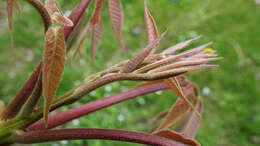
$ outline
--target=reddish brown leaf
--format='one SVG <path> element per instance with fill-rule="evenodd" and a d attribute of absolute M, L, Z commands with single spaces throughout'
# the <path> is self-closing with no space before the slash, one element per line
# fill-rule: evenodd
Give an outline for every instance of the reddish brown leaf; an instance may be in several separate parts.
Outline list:
<path fill-rule="evenodd" d="M 83 30 L 83 26 L 86 20 L 87 13 L 84 13 L 80 19 L 73 28 L 70 35 L 67 39 L 67 41 L 65 36 L 66 46 L 66 52 L 68 52 L 76 42 L 78 39 L 82 30 Z M 64 27 L 64 36 L 65 34 L 65 30 L 66 30 Z M 74 52 L 75 54 L 75 51 Z"/>
<path fill-rule="evenodd" d="M 60 23 L 65 26 L 73 26 L 73 22 L 68 18 L 61 14 L 57 12 L 55 12 L 52 17 L 52 19 L 59 23 Z"/>
<path fill-rule="evenodd" d="M 81 36 L 80 35 L 79 43 L 76 48 L 73 54 L 73 58 L 75 58 L 81 46 L 86 38 L 86 37 L 89 33 L 93 26 L 91 23 L 87 23 Z"/>
<path fill-rule="evenodd" d="M 191 104 L 195 102 L 196 98 L 194 90 L 194 85 L 191 83 L 184 88 L 184 93 L 185 99 L 183 98 L 180 95 L 179 97 L 175 103 L 169 111 L 167 115 L 164 120 L 158 128 L 157 130 L 165 129 L 172 125 L 175 122 L 184 114 L 190 109 L 190 105 L 184 100 L 189 100 L 189 103 L 191 103 Z M 172 85 L 167 84 L 171 87 Z"/>
<path fill-rule="evenodd" d="M 183 143 L 184 144 L 179 144 L 176 146 L 183 146 L 187 145 L 196 146 L 200 146 L 200 144 L 194 140 L 190 138 L 186 137 L 186 136 L 176 132 L 168 130 L 163 130 L 165 131 L 160 131 L 154 134 L 156 135 L 170 139 L 176 141 Z"/>
<path fill-rule="evenodd" d="M 223 58 L 218 57 L 220 58 L 208 58 L 204 59 L 198 58 L 187 58 L 183 59 L 180 61 L 175 62 L 161 67 L 159 67 L 149 71 L 150 73 L 157 72 L 167 71 L 168 70 L 177 68 L 186 66 L 199 65 L 205 64 L 211 61 L 214 61 L 222 59 Z"/>
<path fill-rule="evenodd" d="M 166 117 L 169 111 L 169 109 L 166 109 L 166 110 L 158 114 L 153 118 L 156 120 L 160 120 Z"/>
<path fill-rule="evenodd" d="M 194 108 L 192 103 L 187 99 L 183 93 L 182 88 L 179 84 L 178 79 L 177 81 L 176 77 L 171 78 L 165 80 L 165 81 L 174 92 L 180 97 L 189 105 L 193 108 Z"/>
<path fill-rule="evenodd" d="M 102 27 L 102 21 L 101 19 L 98 23 L 93 26 L 92 36 L 91 43 L 91 55 L 92 61 L 94 61 L 96 53 L 96 52 L 98 48 L 99 41 L 101 37 Z"/>
<path fill-rule="evenodd" d="M 176 94 L 180 97 L 184 99 L 185 98 L 183 94 L 181 89 L 179 88 L 177 84 L 178 84 L 175 78 L 168 78 L 170 79 L 166 79 L 164 80 Z"/>
<path fill-rule="evenodd" d="M 187 113 L 187 114 L 183 120 L 184 121 L 181 121 L 179 125 L 175 128 L 177 132 L 181 132 L 182 133 L 186 136 L 192 138 L 194 138 L 197 132 L 200 122 L 201 118 L 201 114 L 203 110 L 203 102 L 201 98 L 199 98 L 195 108 L 198 113 L 200 113 L 200 115 L 199 115 L 194 111 L 193 111 L 189 113 Z"/>
<path fill-rule="evenodd" d="M 122 71 L 125 73 L 127 73 L 131 72 L 135 69 L 136 69 L 137 66 L 140 65 L 151 52 L 153 48 L 153 46 L 155 46 L 160 40 L 164 35 L 165 34 L 164 32 L 161 36 L 143 48 L 133 57 L 125 64 Z"/>
<path fill-rule="evenodd" d="M 169 48 L 164 51 L 163 50 L 163 54 L 166 54 L 167 55 L 175 53 L 177 50 L 180 50 L 186 47 L 192 43 L 193 42 L 199 39 L 201 36 L 198 36 L 198 37 L 182 42 L 181 42 Z"/>
<path fill-rule="evenodd" d="M 48 31 L 46 32 L 45 41 L 45 45 L 43 63 L 43 92 L 45 100 L 44 109 L 44 118 L 47 125 L 48 113 L 49 109 L 53 98 L 62 76 L 63 68 L 64 70 L 65 58 L 65 44 L 64 33 L 62 27 L 50 27 Z"/>
<path fill-rule="evenodd" d="M 165 110 L 160 113 L 156 115 L 150 120 L 149 119 L 149 123 L 147 124 L 151 124 L 157 122 L 155 123 L 160 123 L 161 121 L 165 119 L 166 115 L 167 116 L 170 109 L 167 109 Z M 160 125 L 156 124 L 153 128 L 148 131 L 151 133 L 152 133 L 157 130 Z"/>
<path fill-rule="evenodd" d="M 53 0 L 46 0 L 45 3 L 45 5 L 49 13 L 52 15 L 56 12 L 60 13 L 61 14 L 62 13 L 57 3 Z"/>
<path fill-rule="evenodd" d="M 98 48 L 99 41 L 101 37 L 102 27 L 102 22 L 103 24 L 102 19 L 102 7 L 104 0 L 97 0 L 95 4 L 95 8 L 92 16 L 90 20 L 90 22 L 92 26 L 89 27 L 92 27 L 92 31 L 91 48 L 91 55 L 92 61 L 94 61 L 96 53 L 96 52 Z M 87 25 L 86 27 L 88 27 Z"/>
<path fill-rule="evenodd" d="M 74 24 L 74 26 L 72 27 L 64 27 L 64 30 L 65 40 L 68 40 L 71 35 L 70 35 L 75 27 L 76 26 L 78 26 L 78 24 L 83 18 L 81 17 L 85 17 L 85 18 L 87 17 L 83 16 L 86 10 L 90 4 L 92 0 L 81 0 L 78 4 L 73 10 L 70 15 L 69 18 Z M 68 51 L 71 49 L 66 50 Z M 74 36 L 73 38 L 75 38 Z"/>
<path fill-rule="evenodd" d="M 108 0 L 108 9 L 114 32 L 117 39 L 120 44 L 121 48 L 124 48 L 123 41 L 122 43 L 121 35 L 123 23 L 123 12 L 122 7 L 121 0 Z"/>
<path fill-rule="evenodd" d="M 101 11 L 104 0 L 96 0 L 94 11 L 90 21 L 92 24 L 96 24 L 101 21 Z"/>
<path fill-rule="evenodd" d="M 91 50 L 91 56 L 93 61 L 94 61 L 95 55 L 98 48 L 98 44 L 101 37 L 102 27 L 102 11 L 101 13 L 103 2 L 105 1 L 101 0 L 97 0 L 95 4 L 95 5 L 94 11 L 91 17 L 89 22 L 87 23 L 81 36 L 80 35 L 80 40 L 78 45 L 73 54 L 73 59 L 76 56 L 80 48 L 90 31 L 92 30 Z"/>
<path fill-rule="evenodd" d="M 14 5 L 18 6 L 17 3 L 17 1 L 15 0 L 7 0 L 6 3 L 7 1 L 7 6 L 8 18 L 8 22 L 10 35 L 11 45 L 13 45 L 13 23 L 12 25 L 13 21 L 12 23 L 13 19 L 13 11 Z"/>
<path fill-rule="evenodd" d="M 45 5 L 47 9 L 53 20 L 59 23 L 60 23 L 65 26 L 73 26 L 73 22 L 70 19 L 63 15 L 61 9 L 60 9 L 58 4 L 53 0 L 46 0 L 45 3 Z"/>
<path fill-rule="evenodd" d="M 186 57 L 199 53 L 206 47 L 212 44 L 213 43 L 208 43 L 197 47 L 183 52 L 179 54 L 170 56 L 165 58 L 163 58 L 160 60 L 153 63 L 147 65 L 139 69 L 138 68 L 138 72 L 144 72 L 160 66 L 163 66 L 167 64 L 172 63 L 175 61 L 179 60 L 180 59 L 184 59 Z M 197 69 L 202 68 L 200 67 L 204 68 L 208 68 L 206 66 L 202 65 L 198 66 L 197 66 L 198 68 Z M 196 69 L 194 67 L 195 66 L 189 66 L 194 69 L 192 69 L 192 70 Z M 188 68 L 184 67 L 182 68 L 186 68 L 186 69 Z M 178 70 L 180 69 L 175 68 Z"/>
<path fill-rule="evenodd" d="M 146 5 L 146 0 L 144 0 L 144 16 L 145 24 L 146 36 L 147 42 L 148 44 L 152 42 L 158 38 L 159 36 L 156 24 L 153 18 Z M 152 53 L 156 51 L 154 50 L 158 47 L 157 46 L 156 44 L 153 48 L 154 49 L 150 52 Z"/>

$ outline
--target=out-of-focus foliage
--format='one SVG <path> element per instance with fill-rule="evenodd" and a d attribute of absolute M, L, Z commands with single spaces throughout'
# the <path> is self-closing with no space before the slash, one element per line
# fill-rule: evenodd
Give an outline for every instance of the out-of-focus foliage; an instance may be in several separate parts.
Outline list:
<path fill-rule="evenodd" d="M 196 82 L 199 86 L 205 103 L 203 116 L 196 139 L 203 145 L 210 146 L 218 146 L 227 145 L 231 146 L 242 145 L 248 146 L 259 145 L 260 141 L 260 115 L 260 92 L 260 9 L 260 5 L 255 4 L 253 0 L 201 0 L 197 1 L 187 0 L 146 1 L 150 11 L 157 23 L 158 31 L 162 32 L 168 28 L 168 32 L 165 38 L 161 40 L 161 48 L 165 48 L 181 41 L 189 39 L 199 35 L 203 35 L 202 41 L 194 45 L 202 44 L 210 40 L 214 42 L 213 46 L 224 59 L 219 62 L 220 68 L 213 71 L 197 71 L 188 76 L 190 80 Z M 7 4 L 3 1 L 0 1 L 0 75 L 0 100 L 9 101 L 15 94 L 29 75 L 40 59 L 43 52 L 43 43 L 44 37 L 41 28 L 41 21 L 39 16 L 34 9 L 21 1 L 20 3 L 22 15 L 16 14 L 13 20 L 14 48 L 10 48 L 7 15 L 5 9 Z M 96 55 L 95 63 L 97 66 L 91 64 L 90 52 L 90 40 L 87 41 L 82 45 L 89 48 L 81 49 L 74 62 L 69 60 L 64 71 L 64 77 L 56 94 L 62 93 L 75 86 L 89 74 L 98 71 L 119 61 L 129 58 L 141 50 L 132 48 L 141 48 L 146 44 L 145 39 L 145 32 L 143 20 L 143 1 L 123 1 L 124 15 L 124 23 L 122 36 L 126 43 L 125 46 L 128 50 L 129 54 L 121 55 L 120 46 L 113 33 L 108 13 L 103 13 L 104 26 L 102 36 L 99 46 L 99 51 Z M 67 127 L 75 127 L 79 124 L 83 127 L 118 128 L 126 128 L 132 130 L 147 130 L 151 127 L 149 118 L 153 117 L 161 111 L 170 107 L 177 98 L 173 96 L 171 91 L 165 91 L 148 95 L 96 112 L 96 113 L 71 122 Z M 129 85 L 127 81 L 108 85 L 99 89 L 72 106 L 77 106 L 90 100 L 104 97 L 127 89 Z M 121 145 L 121 142 L 97 141 L 88 141 L 89 145 L 99 146 L 104 145 Z M 68 3 L 64 0 L 60 0 L 64 11 L 65 15 L 69 13 L 66 9 L 72 9 L 79 0 L 71 1 L 74 5 Z M 73 145 L 82 145 L 83 141 L 61 141 L 58 145 Z M 158 94 L 163 94 L 157 99 Z M 125 143 L 123 145 L 135 145 Z M 22 18 L 26 15 L 26 19 Z"/>

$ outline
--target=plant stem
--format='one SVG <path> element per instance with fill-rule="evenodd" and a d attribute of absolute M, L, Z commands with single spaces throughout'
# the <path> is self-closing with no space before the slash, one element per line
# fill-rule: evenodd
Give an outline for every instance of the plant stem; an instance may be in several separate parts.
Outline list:
<path fill-rule="evenodd" d="M 39 0 L 24 0 L 33 6 L 38 11 L 42 18 L 44 25 L 45 31 L 45 33 L 48 29 L 52 24 L 51 16 L 49 14 L 43 3 Z"/>
<path fill-rule="evenodd" d="M 0 124 L 0 144 L 3 143 L 7 142 L 7 140 L 16 129 L 22 129 L 26 128 L 29 124 L 33 122 L 33 117 L 32 119 L 30 118 L 26 118 L 16 117 Z"/>
<path fill-rule="evenodd" d="M 34 71 L 30 76 L 29 78 L 16 95 L 1 114 L 0 117 L 1 120 L 5 120 L 13 118 L 18 112 L 23 105 L 31 94 L 33 90 L 39 75 L 42 65 L 42 61 L 40 61 L 40 62 Z M 27 2 L 37 9 L 41 16 L 45 27 L 45 31 L 47 31 L 50 25 L 51 26 L 52 25 L 51 18 L 49 14 L 42 3 L 38 0 L 24 0 Z M 80 4 L 74 9 L 70 17 L 75 25 L 77 24 L 80 18 L 85 11 L 85 10 L 88 6 L 91 0 L 81 0 Z M 69 38 L 68 37 L 71 33 L 73 29 L 73 27 L 65 27 L 64 30 L 65 34 L 65 38 Z"/>
<path fill-rule="evenodd" d="M 47 128 L 50 129 L 63 124 L 70 121 L 81 117 L 94 112 L 110 106 L 127 100 L 135 98 L 135 97 L 154 92 L 161 90 L 167 89 L 170 87 L 165 83 L 155 83 L 157 84 L 148 85 L 141 87 L 135 88 L 128 91 L 124 92 L 104 98 L 91 102 L 69 110 L 65 112 L 56 114 L 57 115 L 50 116 L 48 120 L 48 124 Z M 35 131 L 36 130 L 41 130 L 46 129 L 45 122 L 41 120 L 37 122 L 28 127 L 27 130 Z"/>
<path fill-rule="evenodd" d="M 65 104 L 70 104 L 78 100 L 87 94 L 96 89 L 106 84 L 116 81 L 126 80 L 137 81 L 145 81 L 162 79 L 170 77 L 179 75 L 179 73 L 175 73 L 165 74 L 162 76 L 159 75 L 161 74 L 144 74 L 126 73 L 115 73 L 117 74 L 108 75 L 100 78 L 93 82 L 87 83 L 85 86 L 84 84 L 75 89 L 72 90 L 74 90 L 71 96 L 62 99 L 58 97 L 56 101 L 58 101 L 57 102 L 53 104 L 52 108 L 57 108 Z"/>
<path fill-rule="evenodd" d="M 26 118 L 28 117 L 21 118 L 21 116 L 15 117 L 18 112 L 31 94 L 34 88 L 38 78 L 42 65 L 42 61 L 40 61 L 40 62 L 34 71 L 26 82 L 22 87 L 15 97 L 12 100 L 2 113 L 0 116 L 0 120 L 4 120 L 11 119 L 5 122 L 0 122 L 0 141 L 3 142 L 6 137 L 11 134 L 13 130 L 18 129 L 22 129 L 26 127 L 37 120 L 42 116 L 42 113 L 40 112 L 37 114 L 34 113 L 31 118 Z M 45 31 L 47 31 L 50 25 L 51 26 L 52 25 L 51 18 L 49 14 L 43 4 L 38 0 L 24 0 L 27 2 L 37 9 L 37 10 L 40 14 L 43 20 Z M 91 0 L 81 0 L 80 5 L 76 8 L 73 11 L 70 17 L 71 18 L 73 18 L 72 21 L 75 25 L 77 24 L 80 18 L 85 11 L 85 10 L 88 6 Z M 65 27 L 65 37 L 68 38 L 73 28 L 74 27 L 70 28 Z"/>
<path fill-rule="evenodd" d="M 22 108 L 19 113 L 18 116 L 25 117 L 30 117 L 34 108 L 42 94 L 42 75 L 41 72 L 38 78 L 38 80 L 34 89 L 31 95 Z"/>
<path fill-rule="evenodd" d="M 129 142 L 143 144 L 161 146 L 176 146 L 182 143 L 178 142 L 162 137 L 141 133 L 126 131 L 122 130 L 102 129 L 85 129 L 81 128 L 83 129 L 70 129 L 50 130 L 46 130 L 29 132 L 17 131 L 13 134 L 11 138 L 11 142 L 22 143 L 37 143 L 50 141 L 67 140 L 91 139 L 113 140 Z"/>
<path fill-rule="evenodd" d="M 79 87 L 73 89 L 61 96 L 57 98 L 56 99 L 51 106 L 50 112 L 64 105 L 71 104 L 78 100 L 85 95 L 97 88 L 102 86 L 102 85 L 110 83 L 114 81 L 122 80 L 126 79 L 124 80 L 152 80 L 161 79 L 156 76 L 156 78 L 152 78 L 155 76 L 147 77 L 146 76 L 148 75 L 128 74 L 120 74 L 119 77 L 117 73 L 116 75 L 107 76 L 97 80 L 95 82 L 91 82 L 85 85 L 84 84 L 79 86 Z M 41 107 L 37 109 L 33 114 L 36 119 L 36 120 L 40 118 L 42 116 L 43 108 Z M 186 84 L 186 80 L 185 82 L 180 82 L 181 85 Z"/>
<path fill-rule="evenodd" d="M 65 40 L 67 40 L 68 39 L 70 35 L 69 35 L 72 31 L 74 28 L 78 23 L 81 17 L 83 16 L 86 9 L 89 5 L 91 1 L 92 0 L 81 0 L 79 4 L 75 8 L 69 17 L 69 19 L 75 24 L 71 27 L 65 27 L 64 30 Z"/>
<path fill-rule="evenodd" d="M 26 82 L 20 90 L 16 95 L 11 102 L 2 113 L 0 118 L 3 120 L 5 120 L 13 118 L 18 112 L 23 105 L 31 94 L 37 81 L 42 65 L 42 62 L 40 62 L 37 67 Z M 45 33 L 52 24 L 52 21 L 50 16 L 47 10 L 40 0 L 24 0 L 33 6 L 38 11 L 42 18 L 44 25 L 45 31 Z"/>

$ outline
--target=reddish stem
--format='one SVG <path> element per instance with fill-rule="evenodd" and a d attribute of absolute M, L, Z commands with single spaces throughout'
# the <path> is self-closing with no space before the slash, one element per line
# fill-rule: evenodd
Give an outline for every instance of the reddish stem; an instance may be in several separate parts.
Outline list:
<path fill-rule="evenodd" d="M 42 73 L 40 73 L 38 80 L 35 86 L 33 91 L 32 91 L 31 95 L 24 104 L 22 108 L 21 109 L 18 114 L 23 117 L 30 117 L 32 112 L 36 105 L 42 94 Z"/>
<path fill-rule="evenodd" d="M 22 106 L 26 101 L 32 92 L 37 81 L 42 65 L 42 61 L 40 61 L 40 62 L 32 74 L 31 74 L 29 78 L 16 95 L 12 100 L 10 104 L 8 104 L 8 105 L 2 113 L 1 115 L 1 119 L 5 120 L 13 118 L 18 112 Z M 83 14 L 85 10 L 88 6 L 91 0 L 81 0 L 80 4 L 75 8 L 70 16 L 70 17 L 72 21 L 75 25 L 72 27 L 66 27 L 64 28 L 65 38 L 68 38 L 72 31 L 74 27 L 78 22 L 80 18 Z M 41 8 L 45 6 L 43 6 L 40 1 L 34 1 L 28 0 L 28 2 L 32 4 L 39 12 L 44 22 L 45 28 L 45 32 L 51 24 L 51 22 L 49 22 L 50 19 L 47 11 L 46 10 Z"/>
<path fill-rule="evenodd" d="M 91 1 L 92 0 L 81 0 L 79 4 L 77 6 L 73 11 L 69 17 L 70 19 L 74 24 L 72 27 L 65 27 L 64 30 L 65 39 L 67 40 L 68 39 L 70 35 L 69 35 L 72 31 L 75 26 L 76 26 L 80 19 L 83 15 L 86 9 L 89 5 Z"/>
<path fill-rule="evenodd" d="M 122 130 L 102 129 L 89 129 L 85 128 L 87 129 L 69 129 L 51 130 L 47 130 L 28 132 L 17 131 L 13 136 L 13 142 L 20 143 L 36 143 L 52 141 L 67 140 L 91 139 L 113 140 L 129 142 L 143 144 L 161 146 L 176 146 L 182 143 L 178 142 L 162 137 L 141 133 L 126 131 Z"/>
<path fill-rule="evenodd" d="M 49 116 L 48 123 L 48 129 L 50 129 L 58 126 L 70 121 L 74 119 L 76 119 L 88 114 L 96 111 L 110 106 L 127 100 L 135 98 L 135 97 L 154 92 L 161 90 L 168 89 L 169 87 L 167 84 L 163 83 L 155 83 L 157 84 L 153 84 L 144 86 L 137 88 L 132 89 L 128 91 L 124 92 L 108 97 L 97 100 L 80 106 L 69 110 L 65 112 L 59 113 L 55 115 L 51 116 Z M 28 130 L 34 130 L 32 131 L 46 129 L 44 120 L 40 120 L 29 126 Z"/>
<path fill-rule="evenodd" d="M 45 31 L 45 33 L 48 29 L 52 24 L 51 18 L 47 10 L 40 0 L 26 0 L 26 1 L 36 8 L 39 13 L 40 14 L 44 24 Z"/>

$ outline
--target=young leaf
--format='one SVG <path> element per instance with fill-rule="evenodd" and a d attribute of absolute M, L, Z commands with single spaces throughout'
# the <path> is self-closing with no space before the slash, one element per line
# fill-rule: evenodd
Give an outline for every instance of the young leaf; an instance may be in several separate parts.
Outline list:
<path fill-rule="evenodd" d="M 65 26 L 73 26 L 73 22 L 68 18 L 61 14 L 57 12 L 55 12 L 52 17 L 52 19 L 59 23 L 60 23 Z"/>
<path fill-rule="evenodd" d="M 146 0 L 144 0 L 144 18 L 145 24 L 146 36 L 147 42 L 148 44 L 152 42 L 158 38 L 159 36 L 156 24 L 153 18 L 146 5 Z M 156 44 L 153 48 L 154 49 L 150 52 L 152 53 L 156 51 L 154 50 L 158 47 L 157 46 Z"/>
<path fill-rule="evenodd" d="M 46 32 L 45 41 L 45 45 L 43 63 L 43 92 L 45 100 L 44 109 L 44 118 L 47 125 L 48 113 L 49 109 L 53 98 L 60 81 L 64 67 L 65 61 L 65 42 L 63 28 L 61 27 L 50 27 L 48 31 Z"/>
<path fill-rule="evenodd" d="M 53 20 L 54 20 L 59 23 L 60 23 L 65 26 L 73 26 L 73 22 L 68 18 L 62 14 L 62 12 L 57 3 L 53 0 L 46 0 L 45 5 Z"/>
<path fill-rule="evenodd" d="M 115 35 L 117 39 L 120 44 L 121 48 L 124 48 L 124 46 L 123 42 L 121 38 L 121 35 L 123 23 L 123 12 L 122 7 L 121 0 L 108 0 L 108 8 L 110 19 L 111 19 L 112 25 Z"/>
<path fill-rule="evenodd" d="M 133 57 L 125 64 L 122 70 L 124 73 L 128 73 L 133 71 L 138 65 L 142 63 L 145 59 L 151 52 L 153 48 L 153 46 L 155 46 L 160 40 L 164 35 L 166 33 L 163 33 L 160 37 L 155 40 L 147 45 L 143 48 Z"/>
<path fill-rule="evenodd" d="M 192 49 L 182 52 L 182 53 L 170 56 L 167 57 L 153 63 L 147 65 L 139 69 L 138 68 L 138 72 L 144 72 L 160 66 L 161 66 L 171 63 L 180 59 L 184 59 L 186 57 L 194 55 L 200 53 L 203 49 L 212 44 L 213 43 L 209 43 L 202 45 Z"/>
<path fill-rule="evenodd" d="M 80 37 L 79 42 L 73 54 L 73 59 L 76 56 L 80 48 L 90 31 L 92 31 L 91 49 L 91 55 L 93 62 L 95 57 L 95 56 L 98 46 L 99 41 L 101 37 L 102 27 L 102 11 L 101 13 L 102 7 L 104 0 L 97 0 L 95 4 L 95 6 L 94 11 L 89 21 L 86 25 L 82 34 Z"/>
<path fill-rule="evenodd" d="M 101 19 L 102 7 L 104 0 L 96 0 L 94 11 L 90 21 L 93 25 L 94 24 L 98 23 Z"/>
<path fill-rule="evenodd" d="M 193 42 L 199 39 L 200 38 L 202 37 L 200 36 L 197 37 L 183 42 L 181 42 L 169 48 L 164 51 L 163 50 L 163 54 L 166 54 L 167 55 L 175 53 L 177 50 L 180 50 L 186 47 L 192 43 Z"/>
<path fill-rule="evenodd" d="M 10 35 L 11 45 L 13 45 L 13 23 L 12 25 L 13 21 L 12 23 L 13 19 L 13 9 L 15 4 L 17 8 L 19 8 L 17 2 L 17 0 L 7 0 L 6 3 L 7 1 L 7 6 L 8 18 L 8 22 Z"/>
<path fill-rule="evenodd" d="M 84 23 L 86 20 L 87 13 L 84 13 L 80 19 L 73 28 L 71 32 L 71 34 L 67 39 L 67 41 L 65 36 L 66 46 L 66 52 L 68 52 L 76 42 L 78 40 L 79 36 L 79 35 L 81 32 L 83 28 Z M 64 27 L 64 36 L 65 34 L 65 30 L 66 30 Z"/>
<path fill-rule="evenodd" d="M 94 61 L 97 49 L 98 49 L 98 45 L 101 37 L 102 27 L 102 21 L 100 18 L 100 21 L 96 24 L 93 26 L 92 34 L 91 45 L 91 55 L 92 61 Z"/>
<path fill-rule="evenodd" d="M 157 130 L 165 129 L 172 125 L 175 122 L 184 114 L 190 109 L 190 105 L 188 104 L 187 103 L 183 98 L 179 96 L 179 97 L 175 103 L 169 111 L 163 122 L 158 128 Z M 184 95 L 186 98 L 187 101 L 188 99 L 190 103 L 194 103 L 196 99 L 195 93 L 194 90 L 194 85 L 191 83 L 184 88 Z"/>
<path fill-rule="evenodd" d="M 149 44 L 144 48 L 143 48 L 133 57 L 125 64 L 122 71 L 125 73 L 127 73 L 131 72 L 136 69 L 137 66 L 143 62 L 145 58 L 149 55 L 151 51 L 153 46 L 159 41 L 157 40 L 158 41 L 154 41 L 154 42 Z"/>
<path fill-rule="evenodd" d="M 91 55 L 92 61 L 94 61 L 97 49 L 98 49 L 98 44 L 101 37 L 102 27 L 102 7 L 104 0 L 97 0 L 95 4 L 95 9 L 92 17 L 90 21 L 91 24 L 92 22 L 93 28 L 92 26 L 92 31 L 91 48 Z"/>
<path fill-rule="evenodd" d="M 160 72 L 176 68 L 186 66 L 192 65 L 196 65 L 205 64 L 209 62 L 219 60 L 223 58 L 218 57 L 220 58 L 205 58 L 207 59 L 201 58 L 203 59 L 199 58 L 193 58 L 189 57 L 191 58 L 185 58 L 180 61 L 175 62 L 170 64 L 164 65 L 166 66 L 159 67 L 155 69 L 149 71 L 150 73 L 155 72 Z"/>
<path fill-rule="evenodd" d="M 177 132 L 181 132 L 182 133 L 186 136 L 192 138 L 194 138 L 196 134 L 200 123 L 201 117 L 202 116 L 199 116 L 195 111 L 191 111 L 193 112 L 187 113 L 187 114 L 181 123 L 175 128 Z M 195 107 L 197 112 L 201 114 L 203 110 L 203 103 L 202 98 L 199 98 L 197 102 L 196 107 Z"/>
<path fill-rule="evenodd" d="M 167 79 L 165 81 L 174 92 L 180 97 L 188 104 L 193 108 L 194 108 L 192 103 L 187 99 L 183 93 L 181 86 L 180 86 L 178 81 L 174 76 L 173 78 Z"/>
<path fill-rule="evenodd" d="M 184 144 L 180 144 L 177 146 L 183 146 L 187 145 L 196 146 L 200 146 L 200 144 L 194 140 L 174 131 L 166 130 L 162 130 L 164 131 L 160 131 L 156 133 L 155 134 L 155 135 L 163 137 L 176 141 L 183 143 Z"/>
<path fill-rule="evenodd" d="M 75 58 L 78 52 L 86 37 L 89 33 L 92 28 L 93 27 L 91 23 L 87 23 L 81 36 L 80 35 L 79 43 L 76 48 L 73 54 L 73 57 L 71 58 Z"/>
<path fill-rule="evenodd" d="M 47 9 L 50 14 L 51 15 L 52 15 L 56 12 L 60 13 L 61 14 L 62 13 L 57 3 L 53 0 L 46 0 L 45 3 L 45 5 Z"/>
<path fill-rule="evenodd" d="M 69 38 L 71 33 L 75 27 L 76 26 L 78 26 L 78 24 L 83 18 L 81 17 L 85 17 L 84 14 L 86 10 L 90 4 L 92 0 L 81 0 L 78 4 L 73 10 L 70 15 L 69 18 L 74 24 L 74 26 L 72 27 L 64 27 L 64 30 L 65 40 L 69 40 L 67 39 Z M 66 50 L 68 51 L 71 49 Z"/>

